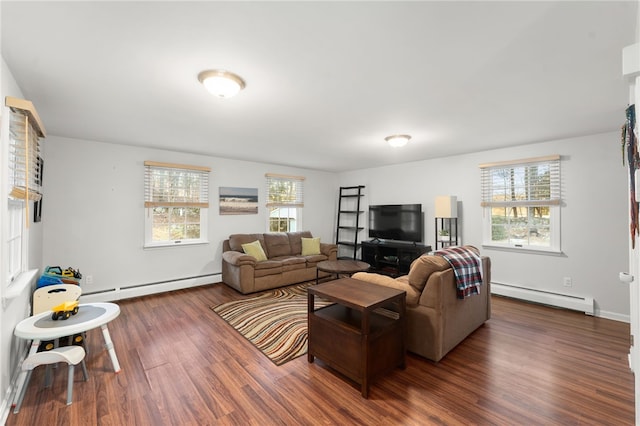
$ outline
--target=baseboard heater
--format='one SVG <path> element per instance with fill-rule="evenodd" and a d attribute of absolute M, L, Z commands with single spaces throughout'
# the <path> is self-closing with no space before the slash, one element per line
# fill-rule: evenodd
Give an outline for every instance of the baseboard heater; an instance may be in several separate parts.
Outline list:
<path fill-rule="evenodd" d="M 142 296 L 170 291 L 198 286 L 215 283 L 221 281 L 221 273 L 209 274 L 155 282 L 123 287 L 118 287 L 92 292 L 83 292 L 80 300 L 84 303 L 97 302 L 106 302 Z"/>
<path fill-rule="evenodd" d="M 511 284 L 491 282 L 491 293 L 498 295 L 505 296 L 547 305 L 564 308 L 583 312 L 588 315 L 594 315 L 595 311 L 594 303 L 594 299 L 590 297 L 583 297 L 567 295 L 540 290 L 517 286 Z"/>

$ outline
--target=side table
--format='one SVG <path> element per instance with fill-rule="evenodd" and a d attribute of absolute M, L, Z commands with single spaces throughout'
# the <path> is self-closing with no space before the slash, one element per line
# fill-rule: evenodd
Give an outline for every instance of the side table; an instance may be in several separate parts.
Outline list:
<path fill-rule="evenodd" d="M 308 362 L 313 363 L 316 356 L 332 368 L 360 384 L 362 396 L 367 398 L 370 384 L 373 380 L 397 367 L 405 368 L 406 295 L 404 291 L 376 285 L 348 278 L 344 278 L 308 287 Z M 335 304 L 315 310 L 315 296 L 335 302 Z"/>
<path fill-rule="evenodd" d="M 363 272 L 369 270 L 370 266 L 368 263 L 356 260 L 344 259 L 337 260 L 330 260 L 318 262 L 316 266 L 316 285 L 319 281 L 319 271 L 326 272 L 333 274 L 335 274 L 338 279 L 340 274 L 346 274 L 350 275 L 359 272 Z"/>

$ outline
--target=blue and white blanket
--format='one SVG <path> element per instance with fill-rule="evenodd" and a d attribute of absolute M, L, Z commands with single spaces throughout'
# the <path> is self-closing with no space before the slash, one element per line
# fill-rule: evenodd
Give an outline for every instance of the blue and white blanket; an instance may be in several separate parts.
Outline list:
<path fill-rule="evenodd" d="M 436 251 L 434 254 L 441 256 L 451 264 L 456 279 L 457 293 L 457 299 L 463 299 L 474 294 L 480 294 L 480 287 L 482 283 L 482 265 L 480 256 L 470 249 L 463 247 L 450 247 Z"/>

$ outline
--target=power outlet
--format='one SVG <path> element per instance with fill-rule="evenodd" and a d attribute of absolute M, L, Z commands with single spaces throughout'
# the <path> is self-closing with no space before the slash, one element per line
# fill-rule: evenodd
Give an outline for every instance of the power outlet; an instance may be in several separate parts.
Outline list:
<path fill-rule="evenodd" d="M 86 275 L 85 278 L 85 284 L 89 285 L 92 284 L 93 284 L 93 276 L 91 275 Z"/>
<path fill-rule="evenodd" d="M 570 277 L 564 277 L 563 282 L 564 286 L 567 287 L 572 287 L 572 278 Z"/>

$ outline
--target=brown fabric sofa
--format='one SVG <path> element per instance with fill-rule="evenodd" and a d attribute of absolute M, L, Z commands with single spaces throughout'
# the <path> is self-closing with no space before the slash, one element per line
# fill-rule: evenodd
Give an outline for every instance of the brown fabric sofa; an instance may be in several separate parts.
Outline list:
<path fill-rule="evenodd" d="M 352 278 L 407 291 L 407 350 L 437 362 L 475 330 L 491 317 L 490 283 L 491 279 L 491 262 L 489 257 L 482 257 L 482 282 L 479 295 L 472 295 L 463 299 L 458 299 L 454 273 L 449 263 L 443 257 L 435 255 L 423 255 L 412 263 L 408 275 L 395 278 L 377 274 L 363 272 L 354 274 Z M 467 246 L 477 252 L 475 247 Z"/>
<path fill-rule="evenodd" d="M 313 238 L 310 231 L 301 232 L 250 234 L 233 234 L 223 242 L 222 265 L 222 281 L 242 293 L 246 294 L 316 279 L 316 264 L 323 260 L 337 260 L 337 248 L 335 244 L 320 243 L 320 254 L 302 256 L 302 238 Z M 260 243 L 268 260 L 259 261 L 255 258 L 244 253 L 242 245 L 256 241 Z M 319 277 L 327 277 L 328 273 L 320 272 Z"/>

